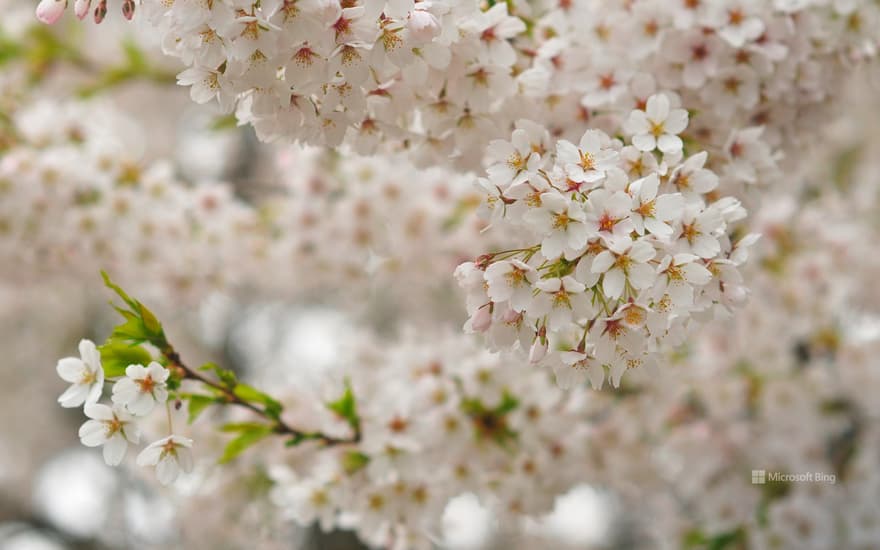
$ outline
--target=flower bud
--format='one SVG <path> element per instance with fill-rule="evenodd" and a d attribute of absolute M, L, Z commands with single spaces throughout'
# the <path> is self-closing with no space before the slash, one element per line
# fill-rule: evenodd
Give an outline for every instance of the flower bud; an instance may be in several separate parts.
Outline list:
<path fill-rule="evenodd" d="M 541 361 L 546 355 L 548 347 L 546 339 L 538 337 L 540 338 L 536 338 L 531 347 L 529 353 L 529 361 L 532 363 L 537 363 Z"/>
<path fill-rule="evenodd" d="M 74 8 L 75 16 L 81 20 L 85 18 L 88 13 L 91 4 L 91 0 L 75 0 Z"/>
<path fill-rule="evenodd" d="M 67 6 L 67 0 L 41 0 L 36 9 L 36 16 L 39 21 L 46 24 L 53 24 L 59 20 Z"/>
<path fill-rule="evenodd" d="M 407 17 L 406 27 L 415 43 L 426 43 L 431 41 L 440 33 L 440 24 L 436 17 L 432 14 L 424 10 L 415 9 Z"/>
<path fill-rule="evenodd" d="M 466 328 L 473 332 L 484 332 L 488 330 L 492 322 L 490 310 L 487 305 L 476 310 L 469 320 Z"/>

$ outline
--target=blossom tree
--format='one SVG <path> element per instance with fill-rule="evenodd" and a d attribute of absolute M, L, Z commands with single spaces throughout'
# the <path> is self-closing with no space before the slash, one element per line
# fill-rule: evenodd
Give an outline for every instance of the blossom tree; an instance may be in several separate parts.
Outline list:
<path fill-rule="evenodd" d="M 206 500 L 227 511 L 267 502 L 275 539 L 289 546 L 285 520 L 326 532 L 347 530 L 372 549 L 476 548 L 507 536 L 523 547 L 871 548 L 879 538 L 876 407 L 879 296 L 870 290 L 880 268 L 872 248 L 877 230 L 876 129 L 858 115 L 875 110 L 880 4 L 872 0 L 646 0 L 474 1 L 272 0 L 74 2 L 73 15 L 103 24 L 84 33 L 66 17 L 67 0 L 40 0 L 36 13 L 12 0 L 0 5 L 26 32 L 0 22 L 0 266 L 4 288 L 20 288 L 26 313 L 59 288 L 99 311 L 56 366 L 60 407 L 82 411 L 78 436 L 85 447 L 100 447 L 105 463 L 173 498 L 180 525 L 200 514 Z M 565 536 L 559 514 L 568 497 L 588 489 L 602 497 L 602 537 Z M 477 541 L 463 541 L 454 514 L 464 505 L 483 527 Z M 237 537 L 253 541 L 257 527 L 244 522 Z M 176 544 L 208 543 L 182 534 Z M 189 99 L 179 100 L 175 85 L 189 88 Z M 111 307 L 91 305 L 110 295 Z"/>

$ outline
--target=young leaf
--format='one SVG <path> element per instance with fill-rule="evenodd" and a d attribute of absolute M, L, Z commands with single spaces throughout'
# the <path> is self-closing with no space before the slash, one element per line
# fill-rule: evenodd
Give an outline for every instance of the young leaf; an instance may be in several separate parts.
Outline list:
<path fill-rule="evenodd" d="M 357 430 L 360 424 L 360 420 L 357 411 L 357 407 L 355 398 L 349 381 L 345 382 L 345 391 L 342 397 L 335 401 L 326 404 L 327 408 L 346 421 L 353 429 Z"/>
<path fill-rule="evenodd" d="M 224 464 L 233 460 L 249 447 L 255 444 L 274 432 L 273 427 L 265 425 L 256 424 L 241 430 L 239 435 L 228 443 L 223 454 L 219 460 L 219 464 Z"/>
<path fill-rule="evenodd" d="M 233 392 L 238 398 L 251 403 L 258 403 L 263 405 L 266 415 L 274 420 L 278 420 L 283 409 L 282 404 L 270 396 L 246 384 L 239 383 L 234 388 Z"/>
<path fill-rule="evenodd" d="M 367 466 L 370 460 L 369 456 L 357 451 L 350 451 L 343 456 L 342 463 L 343 468 L 347 474 L 352 474 Z"/>
<path fill-rule="evenodd" d="M 292 438 L 285 442 L 285 447 L 292 447 L 309 440 L 319 439 L 322 435 L 319 433 L 296 433 Z"/>
<path fill-rule="evenodd" d="M 149 342 L 161 350 L 168 346 L 161 324 L 153 313 L 141 303 L 130 296 L 119 286 L 113 283 L 105 271 L 100 271 L 106 286 L 117 294 L 125 303 L 129 309 L 113 306 L 125 319 L 124 323 L 114 328 L 111 338 L 130 341 L 136 343 Z"/>
<path fill-rule="evenodd" d="M 150 354 L 146 349 L 138 345 L 132 345 L 126 342 L 110 339 L 105 344 L 98 347 L 100 353 L 105 377 L 110 378 L 124 376 L 127 366 L 134 364 L 148 365 L 152 358 Z"/>
<path fill-rule="evenodd" d="M 188 423 L 192 424 L 203 410 L 209 406 L 218 402 L 216 397 L 198 394 L 185 394 L 180 397 L 188 400 Z"/>
<path fill-rule="evenodd" d="M 232 390 L 238 385 L 238 381 L 234 372 L 223 368 L 213 363 L 208 363 L 199 368 L 202 370 L 210 370 L 217 376 L 225 387 Z"/>
<path fill-rule="evenodd" d="M 223 425 L 220 429 L 223 432 L 245 432 L 265 427 L 272 428 L 271 426 L 257 422 L 242 422 L 238 423 L 228 423 Z"/>
<path fill-rule="evenodd" d="M 503 393 L 501 402 L 495 409 L 495 414 L 502 416 L 507 414 L 513 411 L 519 406 L 519 402 L 516 397 L 511 394 L 505 390 Z"/>

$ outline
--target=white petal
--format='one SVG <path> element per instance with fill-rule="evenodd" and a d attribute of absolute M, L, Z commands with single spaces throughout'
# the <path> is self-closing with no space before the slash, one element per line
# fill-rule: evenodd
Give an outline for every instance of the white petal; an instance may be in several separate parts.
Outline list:
<path fill-rule="evenodd" d="M 688 114 L 686 110 L 682 109 L 674 109 L 669 114 L 664 125 L 665 131 L 670 134 L 679 134 L 688 126 Z"/>
<path fill-rule="evenodd" d="M 595 285 L 600 275 L 591 270 L 592 260 L 585 255 L 579 262 L 575 270 L 575 278 L 587 287 L 591 287 Z"/>
<path fill-rule="evenodd" d="M 79 382 L 86 367 L 82 360 L 72 357 L 69 357 L 59 360 L 56 366 L 56 372 L 62 379 L 68 382 L 75 383 Z"/>
<path fill-rule="evenodd" d="M 649 134 L 637 134 L 632 137 L 632 143 L 635 147 L 641 151 L 649 152 L 653 150 L 656 146 L 656 141 L 653 135 Z"/>
<path fill-rule="evenodd" d="M 194 467 L 192 452 L 187 448 L 182 446 L 177 448 L 178 458 L 178 462 L 181 469 L 184 473 L 190 473 L 193 469 L 193 465 Z"/>
<path fill-rule="evenodd" d="M 107 441 L 106 434 L 107 431 L 106 426 L 103 422 L 94 420 L 87 420 L 80 428 L 78 434 L 82 444 L 89 447 L 99 446 Z"/>
<path fill-rule="evenodd" d="M 85 404 L 84 410 L 85 414 L 90 418 L 97 420 L 112 420 L 114 416 L 113 410 L 109 406 L 97 403 Z"/>
<path fill-rule="evenodd" d="M 544 279 L 537 282 L 535 284 L 536 287 L 545 292 L 551 293 L 558 291 L 562 287 L 562 283 L 561 279 L 557 278 L 553 278 L 549 279 Z"/>
<path fill-rule="evenodd" d="M 631 266 L 629 272 L 629 279 L 634 288 L 641 290 L 648 288 L 654 284 L 656 277 L 654 269 L 645 264 L 636 264 Z"/>
<path fill-rule="evenodd" d="M 115 403 L 126 403 L 134 399 L 140 392 L 139 386 L 130 378 L 121 378 L 112 386 L 112 401 Z"/>
<path fill-rule="evenodd" d="M 158 404 L 163 404 L 167 401 L 168 395 L 168 391 L 165 386 L 159 386 L 154 389 L 153 394 L 154 401 Z"/>
<path fill-rule="evenodd" d="M 173 482 L 177 479 L 179 472 L 177 461 L 170 453 L 161 459 L 156 466 L 157 477 L 162 485 L 167 485 Z"/>
<path fill-rule="evenodd" d="M 147 370 L 143 365 L 137 364 L 132 364 L 127 367 L 125 372 L 128 377 L 133 379 L 140 380 L 145 379 L 148 373 Z"/>
<path fill-rule="evenodd" d="M 672 235 L 673 231 L 672 227 L 665 223 L 653 217 L 649 217 L 644 219 L 644 225 L 649 232 L 659 237 L 666 238 Z"/>
<path fill-rule="evenodd" d="M 90 386 L 88 394 L 85 400 L 86 403 L 97 403 L 100 399 L 102 395 L 103 391 L 103 378 L 102 374 L 100 374 L 98 380 Z M 103 372 L 101 371 L 98 372 L 101 373 Z"/>
<path fill-rule="evenodd" d="M 659 137 L 657 145 L 659 150 L 665 153 L 674 153 L 682 150 L 683 144 L 681 138 L 675 135 L 665 134 Z"/>
<path fill-rule="evenodd" d="M 595 257 L 592 263 L 591 270 L 594 273 L 604 273 L 615 263 L 615 257 L 613 253 L 607 250 L 604 250 Z"/>
<path fill-rule="evenodd" d="M 562 278 L 562 286 L 564 286 L 567 292 L 572 293 L 579 293 L 584 292 L 586 287 L 572 276 L 568 275 Z"/>
<path fill-rule="evenodd" d="M 139 393 L 136 398 L 126 404 L 128 410 L 135 416 L 146 416 L 154 409 L 156 402 L 151 394 L 143 393 Z"/>
<path fill-rule="evenodd" d="M 673 193 L 660 196 L 656 199 L 655 206 L 655 217 L 660 220 L 669 221 L 680 217 L 684 206 L 684 197 L 679 193 Z"/>
<path fill-rule="evenodd" d="M 588 376 L 591 384 L 593 388 L 597 390 L 601 389 L 604 382 L 604 378 L 605 374 L 603 366 L 594 364 L 588 368 Z"/>
<path fill-rule="evenodd" d="M 162 453 L 162 445 L 156 445 L 165 439 L 159 442 L 153 443 L 141 451 L 138 455 L 136 460 L 137 466 L 153 466 L 157 464 Z"/>
<path fill-rule="evenodd" d="M 601 147 L 601 133 L 597 130 L 592 129 L 586 131 L 581 138 L 579 145 L 580 150 L 583 151 L 593 153 L 597 152 Z"/>
<path fill-rule="evenodd" d="M 157 362 L 151 362 L 147 368 L 149 374 L 153 379 L 155 381 L 161 383 L 166 381 L 170 375 L 170 371 Z"/>
<path fill-rule="evenodd" d="M 97 370 L 101 368 L 101 364 L 100 353 L 93 342 L 89 340 L 84 339 L 79 342 L 79 351 L 83 361 L 93 370 Z"/>
<path fill-rule="evenodd" d="M 89 392 L 89 386 L 78 384 L 73 384 L 66 389 L 58 398 L 58 403 L 65 408 L 73 408 L 81 406 L 87 399 Z"/>
<path fill-rule="evenodd" d="M 697 255 L 703 258 L 712 258 L 720 252 L 720 245 L 717 239 L 708 235 L 698 235 L 696 238 L 692 246 L 692 251 Z"/>
<path fill-rule="evenodd" d="M 642 110 L 633 110 L 625 124 L 625 131 L 634 135 L 650 133 L 650 124 L 646 115 Z"/>
<path fill-rule="evenodd" d="M 670 103 L 668 98 L 663 94 L 655 94 L 648 99 L 645 112 L 650 120 L 659 123 L 665 121 L 669 114 Z"/>
<path fill-rule="evenodd" d="M 656 254 L 656 251 L 652 245 L 642 240 L 643 241 L 638 241 L 633 244 L 628 254 L 630 258 L 636 262 L 644 263 L 654 258 Z"/>
<path fill-rule="evenodd" d="M 121 433 L 116 433 L 106 442 L 103 448 L 103 456 L 106 463 L 111 466 L 116 466 L 120 464 L 125 455 L 127 449 L 128 443 Z"/>
<path fill-rule="evenodd" d="M 712 274 L 708 269 L 701 265 L 693 263 L 688 263 L 681 268 L 682 273 L 686 280 L 690 283 L 701 286 L 707 284 L 712 278 Z"/>
<path fill-rule="evenodd" d="M 655 173 L 651 173 L 651 174 L 632 183 L 632 186 L 638 188 L 638 197 L 644 201 L 650 201 L 656 197 L 659 186 L 659 176 Z"/>
<path fill-rule="evenodd" d="M 541 250 L 542 255 L 549 260 L 554 260 L 558 258 L 562 255 L 567 240 L 565 233 L 557 232 L 543 238 Z"/>
<path fill-rule="evenodd" d="M 614 268 L 604 273 L 603 285 L 603 289 L 606 296 L 613 299 L 619 298 L 622 294 L 624 288 L 625 276 L 622 270 L 618 268 Z"/>

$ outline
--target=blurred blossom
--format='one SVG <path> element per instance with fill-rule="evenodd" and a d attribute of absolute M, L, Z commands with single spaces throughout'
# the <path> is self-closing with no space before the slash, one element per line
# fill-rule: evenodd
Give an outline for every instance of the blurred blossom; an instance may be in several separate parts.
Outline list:
<path fill-rule="evenodd" d="M 442 524 L 443 546 L 452 550 L 480 550 L 488 545 L 491 540 L 496 529 L 491 511 L 483 506 L 475 495 L 468 493 L 451 498 L 443 511 Z"/>
<path fill-rule="evenodd" d="M 331 367 L 338 366 L 339 351 L 344 342 L 344 336 L 352 330 L 351 322 L 344 314 L 331 308 L 319 306 L 293 306 L 276 303 L 249 306 L 243 310 L 231 328 L 229 336 L 232 353 L 246 371 L 265 384 L 275 380 L 293 384 L 311 385 L 324 378 Z"/>
<path fill-rule="evenodd" d="M 127 531 L 135 540 L 151 545 L 168 544 L 176 534 L 176 508 L 168 499 L 148 488 L 127 488 L 123 497 L 125 526 Z"/>
<path fill-rule="evenodd" d="M 175 159 L 183 178 L 189 181 L 214 181 L 228 179 L 245 159 L 245 134 L 234 125 L 224 128 L 215 127 L 219 121 L 223 120 L 222 115 L 213 109 L 191 106 L 184 111 L 178 123 L 179 143 L 175 151 Z"/>
<path fill-rule="evenodd" d="M 0 523 L 0 547 L 4 550 L 66 550 L 66 548 L 56 537 L 42 531 L 33 528 L 26 524 L 8 523 Z"/>
<path fill-rule="evenodd" d="M 574 548 L 591 548 L 609 545 L 616 513 L 615 504 L 609 496 L 587 485 L 578 485 L 564 495 L 557 497 L 553 512 L 544 518 L 542 526 L 545 533 Z"/>
<path fill-rule="evenodd" d="M 96 538 L 106 526 L 117 508 L 115 500 L 119 486 L 119 472 L 105 465 L 99 454 L 78 448 L 65 451 L 46 462 L 35 478 L 33 498 L 35 509 L 60 530 L 80 538 Z"/>

